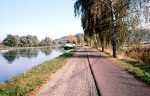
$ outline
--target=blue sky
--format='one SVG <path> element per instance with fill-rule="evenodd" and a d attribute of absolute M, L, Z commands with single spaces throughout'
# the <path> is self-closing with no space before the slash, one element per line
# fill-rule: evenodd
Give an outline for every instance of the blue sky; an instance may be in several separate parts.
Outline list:
<path fill-rule="evenodd" d="M 47 36 L 51 37 L 52 39 L 56 39 L 61 37 L 64 36 L 72 34 L 73 35 L 77 33 L 83 33 L 83 31 L 81 25 L 80 19 L 74 17 L 74 9 L 73 7 L 75 0 L 0 0 L 0 40 L 2 41 L 7 35 L 8 34 L 16 35 L 18 34 L 20 36 L 31 34 L 29 35 L 34 35 L 38 36 L 39 40 L 43 39 Z"/>

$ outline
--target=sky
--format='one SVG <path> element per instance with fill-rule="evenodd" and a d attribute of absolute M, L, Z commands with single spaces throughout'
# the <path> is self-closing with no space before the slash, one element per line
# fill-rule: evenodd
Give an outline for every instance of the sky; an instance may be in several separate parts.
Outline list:
<path fill-rule="evenodd" d="M 74 7 L 73 7 L 75 0 L 0 0 L 0 39 L 1 41 L 9 34 L 22 36 L 30 34 L 31 35 L 35 35 L 41 40 L 48 36 L 49 37 L 53 39 L 57 39 L 63 36 L 66 36 L 71 34 L 74 35 L 78 33 L 83 33 L 83 30 L 81 26 L 81 22 L 80 18 L 74 16 Z"/>

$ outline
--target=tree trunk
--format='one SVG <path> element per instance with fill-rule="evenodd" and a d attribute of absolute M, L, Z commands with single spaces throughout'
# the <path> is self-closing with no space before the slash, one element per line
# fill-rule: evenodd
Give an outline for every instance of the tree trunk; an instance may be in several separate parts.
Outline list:
<path fill-rule="evenodd" d="M 115 37 L 116 39 L 115 32 L 115 17 L 113 5 L 113 1 L 112 0 L 110 1 L 111 5 L 111 14 L 112 22 L 113 32 L 112 36 L 113 34 L 113 41 L 112 39 L 113 47 L 113 57 L 117 58 L 117 53 L 116 50 L 117 52 L 116 47 Z"/>
<path fill-rule="evenodd" d="M 90 48 L 91 46 L 91 37 L 90 39 Z"/>
<path fill-rule="evenodd" d="M 95 35 L 95 41 L 96 47 L 98 50 L 97 41 L 96 37 Z"/>
<path fill-rule="evenodd" d="M 104 37 L 102 35 L 102 52 L 104 52 Z"/>

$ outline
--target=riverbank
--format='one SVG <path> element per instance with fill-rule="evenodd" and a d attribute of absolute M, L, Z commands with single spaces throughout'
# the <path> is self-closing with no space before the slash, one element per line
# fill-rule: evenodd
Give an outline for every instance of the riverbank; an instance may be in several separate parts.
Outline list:
<path fill-rule="evenodd" d="M 68 58 L 72 57 L 78 49 L 75 49 L 75 50 L 65 53 L 54 59 L 47 61 L 32 68 L 26 72 L 25 72 L 21 74 L 16 77 L 14 77 L 4 83 L 0 84 L 0 96 L 2 95 L 2 96 L 6 95 L 4 96 L 20 96 L 24 95 L 33 94 L 31 93 L 37 90 L 50 79 L 50 75 L 51 75 L 59 69 L 64 65 L 65 65 L 66 62 Z"/>
<path fill-rule="evenodd" d="M 109 53 L 105 51 L 106 52 L 102 52 L 96 49 L 97 48 L 91 48 L 94 49 L 96 51 L 102 56 L 110 61 L 123 69 L 132 74 L 136 77 L 142 80 L 148 84 L 150 85 L 150 64 L 142 62 L 141 60 L 135 59 L 121 55 L 118 55 L 121 57 L 117 58 L 111 57 L 113 56 Z"/>

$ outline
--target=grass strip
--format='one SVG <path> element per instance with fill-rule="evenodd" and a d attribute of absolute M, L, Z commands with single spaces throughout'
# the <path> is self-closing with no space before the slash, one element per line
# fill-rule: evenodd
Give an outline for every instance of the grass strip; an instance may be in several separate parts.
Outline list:
<path fill-rule="evenodd" d="M 145 82 L 150 85 L 150 65 L 141 61 L 136 60 L 132 60 L 131 58 L 131 60 L 125 59 L 119 59 L 112 57 L 109 53 L 105 52 L 98 51 L 94 48 L 91 49 L 94 49 L 96 51 L 102 56 L 115 64 L 127 71 L 132 74 L 136 77 L 139 78 Z"/>
<path fill-rule="evenodd" d="M 24 96 L 28 94 L 33 92 L 34 91 L 38 90 L 42 84 L 46 83 L 48 79 L 49 80 L 50 79 L 50 75 L 63 66 L 66 62 L 68 58 L 72 57 L 79 48 L 77 49 L 72 50 L 74 51 L 67 52 L 54 59 L 50 60 L 47 61 L 32 68 L 26 72 L 23 73 L 17 76 L 12 78 L 4 83 L 0 84 L 0 96 Z"/>

